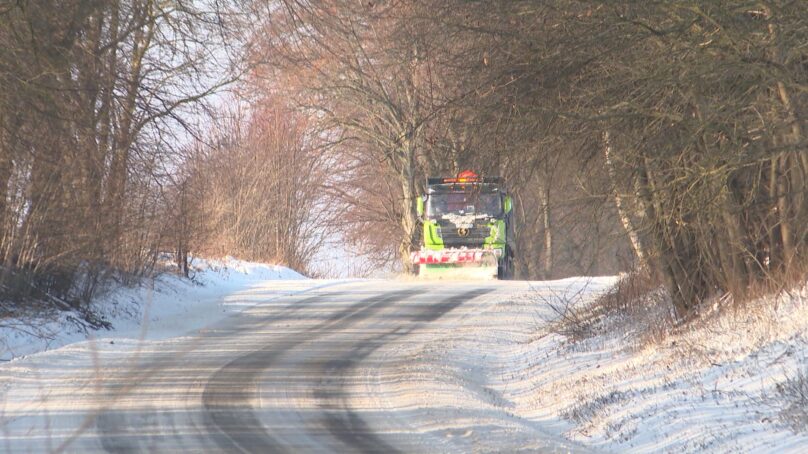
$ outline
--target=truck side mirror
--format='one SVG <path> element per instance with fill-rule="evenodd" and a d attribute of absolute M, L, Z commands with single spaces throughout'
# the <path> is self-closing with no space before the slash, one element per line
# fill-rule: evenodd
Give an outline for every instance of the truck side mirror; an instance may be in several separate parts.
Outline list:
<path fill-rule="evenodd" d="M 424 202 L 425 204 L 424 197 L 423 197 L 420 196 L 416 198 L 416 209 L 418 216 L 422 217 L 424 214 Z"/>
<path fill-rule="evenodd" d="M 504 211 L 505 213 L 509 213 L 512 211 L 513 207 L 513 200 L 511 196 L 505 196 L 504 201 Z"/>

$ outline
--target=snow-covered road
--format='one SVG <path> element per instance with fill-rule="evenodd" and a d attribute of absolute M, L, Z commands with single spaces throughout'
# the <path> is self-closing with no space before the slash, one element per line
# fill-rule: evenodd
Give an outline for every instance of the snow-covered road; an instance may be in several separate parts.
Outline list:
<path fill-rule="evenodd" d="M 278 299 L 268 284 L 265 301 L 189 336 L 148 342 L 127 340 L 84 342 L 19 360 L 5 366 L 0 373 L 15 378 L 5 381 L 1 447 L 9 451 L 124 452 L 140 451 L 311 452 L 507 452 L 521 451 L 564 452 L 584 450 L 553 434 L 558 432 L 519 415 L 519 407 L 508 401 L 490 375 L 491 352 L 469 351 L 454 359 L 449 353 L 463 352 L 462 339 L 488 336 L 513 324 L 507 311 L 489 309 L 512 295 L 529 290 L 529 284 L 517 282 L 433 283 L 398 281 L 337 282 Z M 251 290 L 251 298 L 260 298 L 261 288 Z M 518 329 L 531 328 L 523 321 Z"/>

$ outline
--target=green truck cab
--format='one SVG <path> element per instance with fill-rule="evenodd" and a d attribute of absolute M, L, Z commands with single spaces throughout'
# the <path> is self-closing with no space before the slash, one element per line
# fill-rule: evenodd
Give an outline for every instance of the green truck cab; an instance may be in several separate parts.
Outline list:
<path fill-rule="evenodd" d="M 419 265 L 419 275 L 430 277 L 490 277 L 504 279 L 512 277 L 513 270 L 512 223 L 513 201 L 504 188 L 501 177 L 480 177 L 472 171 L 463 171 L 456 177 L 427 179 L 427 193 L 417 199 L 417 209 L 423 224 L 422 246 L 420 251 L 413 253 L 413 262 Z"/>

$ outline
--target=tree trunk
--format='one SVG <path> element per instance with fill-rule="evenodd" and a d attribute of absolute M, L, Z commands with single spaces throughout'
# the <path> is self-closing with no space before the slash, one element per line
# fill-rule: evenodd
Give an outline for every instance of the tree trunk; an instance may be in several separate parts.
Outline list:
<path fill-rule="evenodd" d="M 793 225 L 801 225 L 800 221 L 805 222 L 802 200 L 806 189 L 804 176 L 802 172 L 803 168 L 808 168 L 808 158 L 802 150 L 788 152 L 776 159 L 776 172 L 777 180 L 776 189 L 777 193 L 776 200 L 780 238 L 782 249 L 782 265 L 784 270 L 788 270 L 791 265 L 796 254 L 796 249 Z M 774 88 L 777 97 L 785 111 L 785 122 L 790 125 L 790 133 L 785 134 L 784 145 L 798 145 L 802 139 L 802 132 L 798 114 L 791 97 L 788 88 L 782 80 L 778 80 Z M 773 20 L 768 27 L 773 62 L 785 67 L 788 63 L 782 49 L 780 34 Z M 768 5 L 764 5 L 763 10 L 768 19 L 772 19 L 772 10 Z"/>
<path fill-rule="evenodd" d="M 13 162 L 11 154 L 12 149 L 7 136 L 3 131 L 4 125 L 4 118 L 0 117 L 0 241 L 3 242 L 7 241 L 7 234 L 10 228 L 7 231 L 7 225 L 6 221 L 9 217 L 7 211 L 8 189 L 10 180 L 13 173 Z M 0 251 L 5 250 L 5 244 L 3 244 Z M 1 262 L 3 257 L 0 257 Z"/>
<path fill-rule="evenodd" d="M 113 143 L 110 170 L 110 181 L 107 198 L 108 238 L 116 247 L 120 247 L 128 174 L 130 163 L 130 152 L 136 138 L 135 116 L 137 109 L 137 97 L 142 81 L 143 62 L 146 54 L 151 47 L 155 31 L 154 14 L 152 0 L 144 0 L 136 14 L 145 24 L 134 32 L 133 43 L 130 59 L 130 66 L 126 75 L 125 95 L 121 107 L 121 117 Z"/>
<path fill-rule="evenodd" d="M 414 273 L 415 269 L 410 257 L 413 247 L 418 244 L 418 220 L 417 213 L 415 209 L 416 186 L 415 177 L 415 152 L 414 147 L 410 141 L 405 141 L 402 145 L 403 162 L 401 176 L 402 197 L 401 208 L 401 217 L 402 239 L 399 245 L 399 253 L 403 271 L 409 274 Z"/>
<path fill-rule="evenodd" d="M 552 275 L 553 263 L 553 241 L 552 224 L 550 202 L 550 192 L 549 185 L 545 184 L 541 184 L 539 188 L 540 196 L 540 200 L 543 222 L 544 250 L 543 273 L 545 279 L 549 279 Z"/>
<path fill-rule="evenodd" d="M 791 266 L 796 254 L 796 247 L 792 222 L 804 221 L 803 204 L 806 189 L 803 171 L 806 167 L 807 158 L 803 150 L 789 152 L 779 159 L 778 197 L 777 204 L 780 217 L 780 229 L 783 245 L 783 257 L 785 270 Z M 786 112 L 786 120 L 791 126 L 787 144 L 796 145 L 802 141 L 802 130 L 788 90 L 783 82 L 777 82 L 777 89 L 778 96 Z"/>
<path fill-rule="evenodd" d="M 624 209 L 622 198 L 617 187 L 616 174 L 611 157 L 612 149 L 609 130 L 602 133 L 605 160 L 608 174 L 611 183 L 615 205 L 621 222 L 628 236 L 637 260 L 637 268 L 641 270 L 647 267 L 646 255 L 630 216 L 628 212 Z"/>

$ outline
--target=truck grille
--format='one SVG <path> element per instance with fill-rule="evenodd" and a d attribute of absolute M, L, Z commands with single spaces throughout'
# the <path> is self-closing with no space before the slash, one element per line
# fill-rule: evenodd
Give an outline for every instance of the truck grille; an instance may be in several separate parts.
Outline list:
<path fill-rule="evenodd" d="M 485 239 L 491 234 L 490 227 L 486 224 L 476 224 L 472 227 L 468 229 L 468 234 L 465 236 L 460 235 L 458 228 L 451 224 L 449 225 L 441 225 L 441 235 L 445 246 L 451 247 L 454 246 L 479 246 L 483 244 Z"/>

